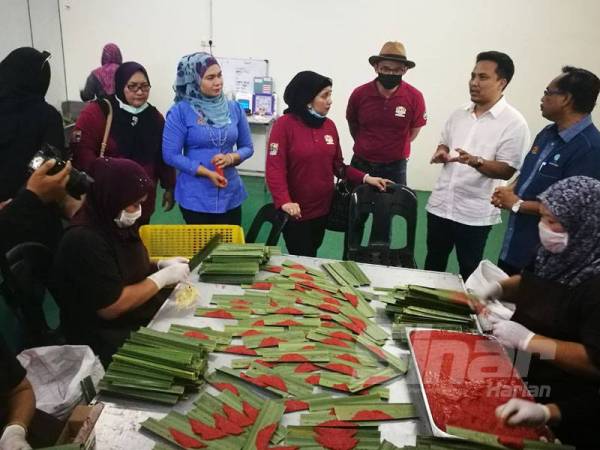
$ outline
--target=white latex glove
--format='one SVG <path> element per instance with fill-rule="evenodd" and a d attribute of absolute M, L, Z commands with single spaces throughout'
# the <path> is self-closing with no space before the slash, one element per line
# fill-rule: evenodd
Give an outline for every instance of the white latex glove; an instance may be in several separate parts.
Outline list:
<path fill-rule="evenodd" d="M 176 256 L 178 257 L 174 257 L 162 259 L 157 262 L 157 267 L 159 270 L 177 263 L 189 263 L 189 259 L 184 257 L 182 257 Z"/>
<path fill-rule="evenodd" d="M 492 330 L 493 334 L 504 347 L 511 348 L 515 348 L 524 351 L 526 351 L 528 344 L 535 335 L 534 333 L 522 325 L 516 322 L 502 319 L 492 315 L 487 317 L 492 326 Z"/>
<path fill-rule="evenodd" d="M 488 303 L 485 308 L 485 313 L 490 316 L 495 316 L 501 319 L 508 320 L 514 315 L 514 311 L 510 309 L 505 306 L 500 302 L 495 300 Z"/>
<path fill-rule="evenodd" d="M 501 303 L 497 300 L 493 300 L 486 303 L 485 307 L 478 315 L 478 319 L 480 324 L 483 331 L 488 332 L 493 329 L 493 325 L 490 319 L 493 316 L 497 318 L 506 320 L 510 320 L 514 313 L 514 311 L 508 308 Z"/>
<path fill-rule="evenodd" d="M 506 403 L 497 407 L 495 411 L 496 415 L 502 422 L 512 426 L 525 426 L 534 427 L 541 426 L 547 423 L 551 416 L 549 408 L 545 405 L 522 399 L 513 398 Z"/>
<path fill-rule="evenodd" d="M 190 272 L 189 267 L 187 263 L 174 263 L 148 276 L 147 278 L 153 281 L 157 286 L 159 290 L 169 285 L 173 285 L 185 280 L 188 276 Z"/>
<path fill-rule="evenodd" d="M 26 431 L 21 425 L 13 424 L 6 427 L 0 439 L 0 450 L 29 450 L 32 448 L 27 442 L 25 438 L 26 436 Z"/>
<path fill-rule="evenodd" d="M 474 295 L 485 302 L 486 302 L 502 298 L 503 289 L 499 282 L 493 281 L 480 288 L 471 290 Z"/>

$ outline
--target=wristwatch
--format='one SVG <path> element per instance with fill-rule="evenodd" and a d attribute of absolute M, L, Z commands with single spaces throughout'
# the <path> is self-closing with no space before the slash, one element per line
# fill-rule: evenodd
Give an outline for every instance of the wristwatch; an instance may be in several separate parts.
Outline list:
<path fill-rule="evenodd" d="M 521 206 L 524 202 L 524 200 L 520 199 L 519 199 L 512 205 L 511 210 L 513 213 L 517 214 L 519 211 Z"/>

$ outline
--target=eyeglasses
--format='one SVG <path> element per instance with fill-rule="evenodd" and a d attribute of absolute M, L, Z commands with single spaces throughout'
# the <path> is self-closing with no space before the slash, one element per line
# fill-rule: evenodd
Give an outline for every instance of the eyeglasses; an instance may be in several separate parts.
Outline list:
<path fill-rule="evenodd" d="M 559 95 L 564 93 L 563 91 L 555 89 L 548 89 L 548 88 L 544 90 L 544 96 L 546 96 Z"/>
<path fill-rule="evenodd" d="M 139 83 L 131 83 L 126 85 L 126 88 L 131 92 L 135 93 L 139 91 L 140 90 L 145 93 L 149 92 L 151 85 L 147 83 L 137 84 Z"/>
<path fill-rule="evenodd" d="M 385 75 L 402 75 L 406 69 L 403 67 L 397 69 L 393 69 L 386 67 L 381 67 L 377 69 L 378 73 Z"/>

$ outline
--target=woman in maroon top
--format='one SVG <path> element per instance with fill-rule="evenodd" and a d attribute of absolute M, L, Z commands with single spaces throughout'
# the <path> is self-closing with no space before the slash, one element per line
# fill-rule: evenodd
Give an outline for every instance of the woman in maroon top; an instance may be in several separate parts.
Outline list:
<path fill-rule="evenodd" d="M 312 71 L 303 71 L 298 73 L 287 86 L 284 93 L 284 100 L 288 106 L 283 115 L 276 121 L 270 134 L 266 167 L 266 180 L 276 206 L 291 216 L 283 232 L 287 248 L 292 255 L 315 256 L 322 242 L 333 195 L 334 187 L 334 175 L 340 178 L 347 178 L 352 184 L 368 183 L 385 191 L 386 180 L 371 176 L 344 164 L 336 125 L 326 116 L 331 106 L 332 80 Z"/>
<path fill-rule="evenodd" d="M 175 170 L 165 164 L 162 158 L 162 134 L 164 126 L 164 118 L 156 108 L 148 103 L 150 84 L 147 73 L 143 66 L 135 62 L 125 62 L 115 72 L 115 95 L 108 97 L 113 111 L 113 119 L 105 153 L 106 157 L 131 159 L 142 166 L 154 185 L 142 207 L 142 215 L 139 224 L 147 224 L 154 210 L 156 190 L 156 184 L 160 182 L 165 191 L 161 202 L 166 212 L 174 207 L 173 192 L 175 181 Z M 89 171 L 92 163 L 98 158 L 107 120 L 108 105 L 101 99 L 90 103 L 82 110 L 72 135 L 71 146 L 73 153 L 73 165 L 80 170 Z"/>

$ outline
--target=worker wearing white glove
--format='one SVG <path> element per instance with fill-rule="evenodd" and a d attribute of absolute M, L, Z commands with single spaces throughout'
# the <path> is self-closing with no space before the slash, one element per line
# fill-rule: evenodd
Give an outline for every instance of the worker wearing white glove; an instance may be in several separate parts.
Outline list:
<path fill-rule="evenodd" d="M 505 306 L 500 302 L 497 299 L 488 303 L 485 308 L 484 312 L 489 316 L 494 316 L 498 318 L 506 320 L 510 320 L 514 314 L 514 310 L 511 309 Z"/>
<path fill-rule="evenodd" d="M 530 401 L 522 399 L 513 398 L 506 403 L 497 407 L 495 412 L 497 417 L 504 423 L 511 426 L 523 426 L 536 427 L 544 425 L 551 419 L 551 412 L 548 406 Z"/>
<path fill-rule="evenodd" d="M 503 290 L 501 284 L 497 281 L 493 281 L 478 289 L 472 289 L 472 293 L 480 299 L 486 302 L 502 298 Z"/>
<path fill-rule="evenodd" d="M 501 303 L 497 299 L 492 301 L 488 301 L 482 311 L 478 315 L 478 319 L 483 331 L 490 332 L 494 326 L 490 320 L 491 316 L 502 319 L 506 320 L 510 320 L 514 313 L 514 311 L 508 308 Z"/>
<path fill-rule="evenodd" d="M 155 283 L 159 290 L 166 286 L 173 285 L 185 280 L 188 276 L 190 272 L 188 264 L 181 262 L 173 262 L 173 263 L 146 277 Z"/>
<path fill-rule="evenodd" d="M 172 265 L 179 263 L 183 263 L 187 264 L 189 263 L 189 259 L 184 257 L 182 257 L 176 256 L 178 257 L 174 257 L 162 259 L 157 262 L 157 267 L 159 270 Z"/>
<path fill-rule="evenodd" d="M 32 448 L 26 440 L 26 429 L 22 425 L 18 424 L 11 424 L 6 427 L 0 439 L 0 450 L 29 450 Z"/>
<path fill-rule="evenodd" d="M 492 325 L 492 330 L 493 334 L 503 346 L 510 348 L 514 348 L 519 350 L 526 351 L 531 339 L 536 335 L 534 333 L 522 325 L 516 322 L 499 318 L 493 315 L 491 315 L 487 318 Z"/>

